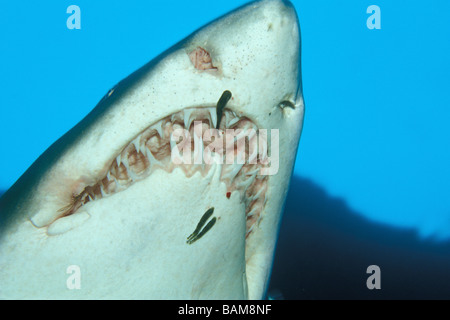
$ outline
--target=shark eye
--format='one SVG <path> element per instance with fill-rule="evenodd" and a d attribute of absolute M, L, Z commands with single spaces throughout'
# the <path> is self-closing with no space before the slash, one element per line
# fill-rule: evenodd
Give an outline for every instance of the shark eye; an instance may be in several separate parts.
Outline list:
<path fill-rule="evenodd" d="M 281 102 L 278 105 L 282 110 L 286 108 L 287 107 L 294 109 L 295 109 L 295 104 L 290 101 L 285 100 Z"/>

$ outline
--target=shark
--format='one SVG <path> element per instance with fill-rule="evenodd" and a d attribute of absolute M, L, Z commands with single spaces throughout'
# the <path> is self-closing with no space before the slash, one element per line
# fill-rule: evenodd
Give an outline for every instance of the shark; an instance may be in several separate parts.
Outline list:
<path fill-rule="evenodd" d="M 202 27 L 121 81 L 109 91 L 86 117 L 47 149 L 0 199 L 0 299 L 264 299 L 267 290 L 280 222 L 297 152 L 304 116 L 300 56 L 300 29 L 295 8 L 290 2 L 282 0 L 262 0 L 246 4 Z"/>

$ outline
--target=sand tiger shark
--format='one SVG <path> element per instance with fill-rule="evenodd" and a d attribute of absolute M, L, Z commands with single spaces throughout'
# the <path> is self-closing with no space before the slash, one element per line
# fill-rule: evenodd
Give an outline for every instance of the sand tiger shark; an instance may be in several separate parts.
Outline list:
<path fill-rule="evenodd" d="M 304 108 L 301 86 L 300 59 L 300 35 L 297 15 L 292 4 L 281 0 L 263 0 L 247 4 L 211 22 L 154 59 L 113 87 L 85 118 L 47 149 L 0 199 L 0 298 L 8 299 L 264 299 L 269 279 L 280 219 L 292 173 L 303 122 Z M 173 161 L 175 150 L 184 156 L 182 144 L 204 152 L 214 141 L 216 148 L 209 149 L 212 162 Z M 237 149 L 237 139 L 224 141 L 228 129 L 252 129 L 244 149 Z M 266 129 L 267 140 L 259 140 L 256 156 L 249 148 L 251 138 Z M 218 161 L 230 147 L 235 157 L 246 156 L 244 163 Z M 276 164 L 276 171 L 264 175 L 262 169 Z M 215 130 L 217 134 L 205 139 L 205 133 Z M 174 138 L 176 130 L 182 134 Z M 193 127 L 199 124 L 200 132 Z"/>

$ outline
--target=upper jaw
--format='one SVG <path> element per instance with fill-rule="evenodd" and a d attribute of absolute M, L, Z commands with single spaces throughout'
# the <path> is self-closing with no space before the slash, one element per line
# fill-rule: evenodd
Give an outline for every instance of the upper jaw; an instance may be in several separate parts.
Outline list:
<path fill-rule="evenodd" d="M 67 204 L 67 199 L 83 190 L 84 186 L 94 183 L 104 175 L 111 162 L 132 139 L 154 122 L 185 108 L 202 106 L 213 107 L 221 93 L 228 89 L 234 96 L 227 106 L 237 114 L 249 116 L 260 128 L 266 129 L 288 127 L 285 132 L 295 128 L 287 122 L 299 123 L 302 115 L 302 109 L 279 108 L 280 102 L 287 100 L 297 104 L 299 88 L 299 29 L 295 10 L 284 1 L 268 0 L 250 4 L 216 21 L 195 33 L 117 85 L 99 104 L 95 110 L 61 140 L 58 145 L 70 145 L 58 151 L 61 157 L 38 182 L 40 187 L 34 198 L 43 199 L 40 211 L 30 213 L 36 225 L 46 225 L 54 219 L 54 212 Z M 197 70 L 188 55 L 198 47 L 205 49 L 210 55 L 216 70 Z M 48 194 L 57 195 L 48 200 Z M 55 182 L 55 177 L 65 177 Z"/>
<path fill-rule="evenodd" d="M 201 77 L 205 80 L 201 87 L 195 84 L 193 90 L 201 92 L 202 97 L 206 93 L 227 90 L 231 91 L 234 97 L 228 106 L 238 113 L 245 114 L 255 120 L 260 128 L 279 128 L 279 121 L 271 116 L 282 101 L 289 101 L 296 105 L 301 96 L 300 65 L 300 40 L 298 18 L 292 5 L 288 1 L 270 0 L 252 3 L 210 25 L 210 29 L 203 29 L 188 39 L 185 45 L 186 53 L 200 46 L 210 53 L 213 65 L 217 66 L 218 70 L 203 72 L 196 72 L 195 76 Z"/>

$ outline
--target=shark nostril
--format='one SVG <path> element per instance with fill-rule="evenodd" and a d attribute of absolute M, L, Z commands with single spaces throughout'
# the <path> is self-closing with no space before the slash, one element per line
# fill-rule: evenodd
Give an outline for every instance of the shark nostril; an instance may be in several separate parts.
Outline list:
<path fill-rule="evenodd" d="M 217 67 L 213 65 L 213 62 L 210 53 L 203 48 L 202 47 L 198 47 L 189 53 L 189 57 L 192 63 L 196 69 L 202 71 L 206 70 L 210 70 L 217 71 Z"/>

